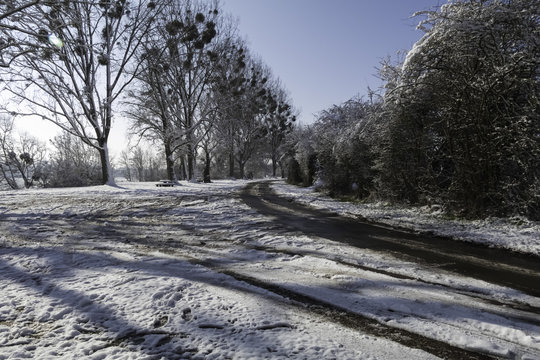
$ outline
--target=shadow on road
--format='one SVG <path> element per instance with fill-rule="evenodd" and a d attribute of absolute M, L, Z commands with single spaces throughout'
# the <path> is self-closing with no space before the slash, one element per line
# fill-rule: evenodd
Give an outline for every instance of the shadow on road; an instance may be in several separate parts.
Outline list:
<path fill-rule="evenodd" d="M 249 184 L 242 193 L 241 197 L 245 203 L 264 215 L 272 217 L 273 221 L 288 229 L 325 238 L 354 246 L 392 254 L 396 257 L 446 270 L 492 283 L 513 288 L 533 296 L 540 297 L 540 261 L 538 257 L 515 253 L 501 249 L 489 248 L 481 245 L 426 235 L 409 233 L 385 228 L 344 217 L 328 211 L 308 207 L 279 196 L 273 192 L 268 181 Z"/>

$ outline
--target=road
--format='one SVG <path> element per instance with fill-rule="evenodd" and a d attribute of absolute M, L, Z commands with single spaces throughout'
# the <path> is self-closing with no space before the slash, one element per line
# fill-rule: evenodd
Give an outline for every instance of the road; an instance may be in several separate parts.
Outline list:
<path fill-rule="evenodd" d="M 337 214 L 311 208 L 276 195 L 270 188 L 270 182 L 259 182 L 248 185 L 242 195 L 243 201 L 262 214 L 273 218 L 276 223 L 291 230 L 297 230 L 310 235 L 315 235 L 354 246 L 392 254 L 399 258 L 446 270 L 492 283 L 510 287 L 536 297 L 540 297 L 540 258 L 469 243 L 427 235 L 421 235 L 394 230 L 339 216 Z"/>

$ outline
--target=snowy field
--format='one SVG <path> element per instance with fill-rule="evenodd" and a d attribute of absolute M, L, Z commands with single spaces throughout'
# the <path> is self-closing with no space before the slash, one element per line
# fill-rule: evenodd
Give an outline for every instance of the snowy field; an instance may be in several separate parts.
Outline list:
<path fill-rule="evenodd" d="M 243 204 L 239 196 L 245 182 L 219 181 L 212 184 L 184 184 L 173 188 L 156 188 L 153 183 L 121 183 L 119 187 L 100 186 L 91 188 L 8 191 L 0 193 L 0 359 L 408 359 L 435 359 L 444 355 L 410 343 L 407 334 L 496 358 L 540 360 L 540 299 L 506 288 L 396 259 L 392 256 L 287 231 Z M 300 201 L 354 214 L 356 210 L 303 189 L 297 189 L 277 183 L 276 190 Z M 379 333 L 339 321 L 301 299 L 330 305 L 346 314 L 353 314 L 378 324 Z M 538 251 L 538 244 L 526 244 L 518 250 Z M 531 236 L 538 233 L 537 225 L 526 224 Z M 393 331 L 399 335 L 391 338 L 382 334 Z"/>

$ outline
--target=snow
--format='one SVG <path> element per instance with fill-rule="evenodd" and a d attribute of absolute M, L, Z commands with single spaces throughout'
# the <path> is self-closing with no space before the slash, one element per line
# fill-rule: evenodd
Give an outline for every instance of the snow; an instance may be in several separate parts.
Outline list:
<path fill-rule="evenodd" d="M 425 43 L 429 38 L 429 34 L 425 34 L 422 38 L 415 43 L 411 49 L 406 55 L 405 59 L 402 66 L 402 70 L 408 70 L 411 65 L 412 62 L 416 60 L 415 58 L 421 55 L 423 50 L 423 47 Z"/>
<path fill-rule="evenodd" d="M 408 262 L 386 255 L 287 230 L 243 204 L 238 195 L 246 181 L 220 181 L 209 184 L 182 182 L 182 186 L 158 189 L 154 183 L 118 183 L 117 187 L 107 186 L 73 189 L 45 189 L 1 192 L 0 197 L 0 359 L 286 359 L 433 359 L 437 356 L 381 336 L 346 326 L 290 297 L 277 294 L 261 284 L 271 285 L 376 321 L 383 327 L 398 329 L 467 349 L 505 358 L 540 359 L 540 300 L 511 289 Z M 288 196 L 319 206 L 348 207 L 308 191 L 277 183 L 274 187 Z"/>
<path fill-rule="evenodd" d="M 340 202 L 322 194 L 315 192 L 313 187 L 307 188 L 302 188 L 281 183 L 275 183 L 272 187 L 277 193 L 313 207 L 327 209 L 341 215 L 386 225 L 394 228 L 405 229 L 447 237 L 458 240 L 479 243 L 494 247 L 499 247 L 518 252 L 540 256 L 540 223 L 519 217 L 505 218 L 489 218 L 481 220 L 448 219 L 442 210 L 442 206 L 405 207 L 391 206 L 383 202 L 371 203 L 354 203 Z"/>
<path fill-rule="evenodd" d="M 183 356 L 197 358 L 248 358 L 266 354 L 276 356 L 298 353 L 311 357 L 324 356 L 326 351 L 353 358 L 359 354 L 354 351 L 339 350 L 338 345 L 331 340 L 317 339 L 311 334 L 322 331 L 322 324 L 309 325 L 309 335 L 300 317 L 265 298 L 258 290 L 184 261 L 173 260 L 156 256 L 133 256 L 130 260 L 123 254 L 88 251 L 71 260 L 72 264 L 65 266 L 65 254 L 61 251 L 40 249 L 39 253 L 18 251 L 16 256 L 10 251 L 3 251 L 1 256 L 12 255 L 1 267 L 6 276 L 19 282 L 3 288 L 3 298 L 13 300 L 2 302 L 3 323 L 12 322 L 9 326 L 3 325 L 0 331 L 4 332 L 0 353 L 18 348 L 18 352 L 4 358 L 86 357 L 96 359 L 120 357 L 137 359 L 156 354 L 169 358 Z M 39 268 L 39 264 L 47 264 L 48 271 Z"/>

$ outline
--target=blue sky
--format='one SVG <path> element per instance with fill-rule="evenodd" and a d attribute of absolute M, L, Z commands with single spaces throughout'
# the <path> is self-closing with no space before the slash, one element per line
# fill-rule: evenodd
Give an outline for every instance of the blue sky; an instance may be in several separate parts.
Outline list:
<path fill-rule="evenodd" d="M 345 101 L 356 95 L 365 95 L 368 86 L 375 90 L 381 83 L 375 76 L 377 67 L 382 59 L 410 49 L 414 43 L 422 37 L 423 33 L 415 29 L 420 18 L 410 18 L 415 11 L 437 9 L 447 1 L 443 0 L 222 0 L 224 10 L 239 19 L 239 34 L 248 40 L 251 49 L 262 58 L 264 62 L 272 68 L 274 75 L 280 78 L 289 92 L 294 104 L 301 112 L 299 119 L 303 124 L 312 123 L 315 113 Z"/>

